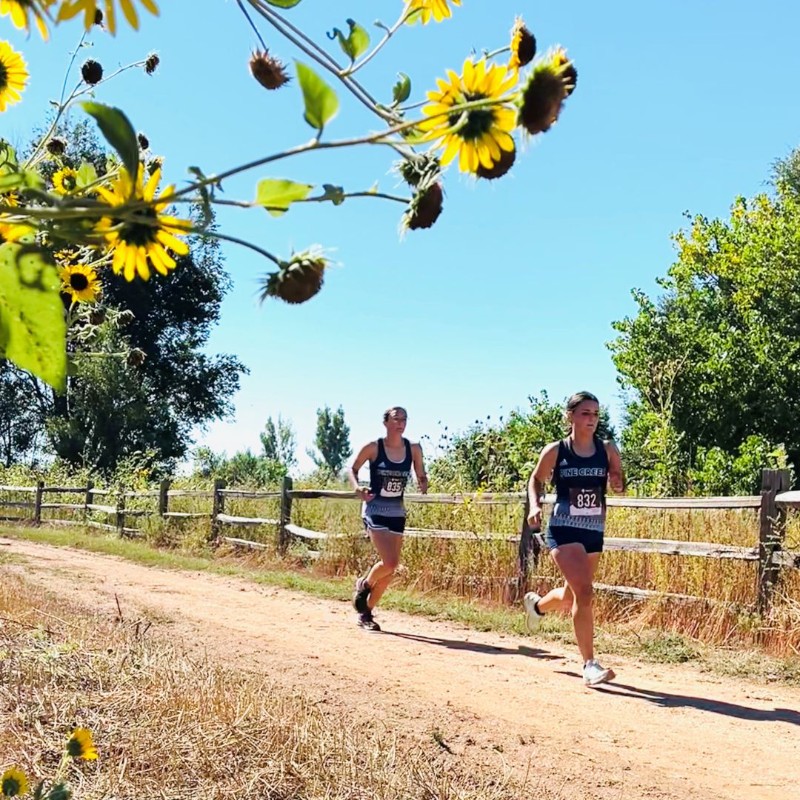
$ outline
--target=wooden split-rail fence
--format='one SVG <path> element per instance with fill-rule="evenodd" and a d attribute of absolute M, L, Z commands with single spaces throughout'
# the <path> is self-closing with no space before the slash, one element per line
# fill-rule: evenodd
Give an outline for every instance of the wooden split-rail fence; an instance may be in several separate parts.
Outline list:
<path fill-rule="evenodd" d="M 165 519 L 209 518 L 211 540 L 254 549 L 270 546 L 244 537 L 226 535 L 230 528 L 274 527 L 277 549 L 283 553 L 292 540 L 303 540 L 310 545 L 308 552 L 318 556 L 319 542 L 342 535 L 316 531 L 291 523 L 293 501 L 313 499 L 358 500 L 353 491 L 320 489 L 294 489 L 291 478 L 286 477 L 280 491 L 260 491 L 226 488 L 224 481 L 216 480 L 212 490 L 172 490 L 168 480 L 162 481 L 158 490 L 128 491 L 96 488 L 90 483 L 84 487 L 45 486 L 40 480 L 35 487 L 0 486 L 0 493 L 30 493 L 34 497 L 28 501 L 0 499 L 0 506 L 30 512 L 30 516 L 4 515 L 2 519 L 42 524 L 42 510 L 64 510 L 73 512 L 73 519 L 45 519 L 46 524 L 87 526 L 115 532 L 121 536 L 140 536 L 141 530 L 125 524 L 131 519 L 156 516 Z M 800 550 L 784 550 L 787 508 L 800 508 L 800 491 L 789 491 L 789 473 L 785 470 L 762 470 L 762 493 L 751 496 L 658 498 L 609 496 L 606 501 L 611 508 L 686 510 L 752 509 L 758 512 L 758 544 L 751 547 L 704 542 L 605 537 L 605 550 L 757 562 L 757 586 L 756 609 L 761 614 L 769 608 L 781 569 L 800 569 Z M 530 571 L 537 564 L 542 545 L 540 536 L 527 525 L 528 500 L 525 493 L 406 494 L 408 503 L 503 505 L 516 502 L 524 505 L 520 533 L 478 533 L 464 531 L 406 528 L 407 537 L 504 541 L 518 545 L 517 575 L 513 594 L 517 600 L 526 589 Z M 279 500 L 279 516 L 275 518 L 235 516 L 225 512 L 225 500 L 234 498 Z M 597 589 L 636 599 L 662 597 L 692 601 L 700 598 L 628 587 L 599 585 Z M 170 511 L 170 499 L 187 497 L 211 499 L 210 512 Z M 149 498 L 157 506 L 153 509 L 126 508 L 126 502 L 133 498 Z M 82 495 L 83 502 L 55 502 L 47 498 L 65 494 Z M 103 515 L 114 522 L 100 522 L 92 517 Z M 545 505 L 552 505 L 555 498 L 551 494 L 545 498 Z"/>

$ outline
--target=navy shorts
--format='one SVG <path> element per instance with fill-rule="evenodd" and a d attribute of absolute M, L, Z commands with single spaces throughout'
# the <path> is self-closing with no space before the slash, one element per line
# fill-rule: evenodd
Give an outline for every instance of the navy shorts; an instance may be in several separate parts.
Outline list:
<path fill-rule="evenodd" d="M 386 531 L 398 534 L 403 534 L 405 529 L 406 517 L 402 516 L 392 516 L 374 515 L 364 514 L 363 519 L 366 528 L 381 531 Z"/>
<path fill-rule="evenodd" d="M 604 532 L 600 531 L 589 530 L 570 526 L 548 526 L 543 538 L 546 546 L 551 550 L 563 545 L 576 543 L 583 545 L 587 553 L 599 553 L 603 551 Z"/>

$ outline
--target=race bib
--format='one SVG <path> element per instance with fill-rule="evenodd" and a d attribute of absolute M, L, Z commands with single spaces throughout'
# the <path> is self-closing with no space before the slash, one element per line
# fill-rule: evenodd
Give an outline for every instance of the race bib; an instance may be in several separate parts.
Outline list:
<path fill-rule="evenodd" d="M 601 492 L 599 488 L 596 487 L 592 488 L 570 488 L 570 501 L 569 512 L 570 516 L 601 516 L 603 512 L 601 497 Z"/>
<path fill-rule="evenodd" d="M 398 497 L 402 496 L 405 486 L 407 480 L 403 477 L 394 477 L 384 476 L 380 494 L 381 497 L 390 498 Z"/>

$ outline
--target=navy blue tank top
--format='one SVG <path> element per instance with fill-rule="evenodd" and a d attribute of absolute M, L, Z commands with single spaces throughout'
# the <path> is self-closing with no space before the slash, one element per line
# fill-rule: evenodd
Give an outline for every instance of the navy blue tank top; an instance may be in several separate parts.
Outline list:
<path fill-rule="evenodd" d="M 571 439 L 562 440 L 559 444 L 557 459 L 553 474 L 553 481 L 556 491 L 556 503 L 549 524 L 555 527 L 566 526 L 604 532 L 606 511 L 606 493 L 608 474 L 608 457 L 603 441 L 594 437 L 595 453 L 589 457 L 578 456 L 574 451 Z"/>
<path fill-rule="evenodd" d="M 412 463 L 412 452 L 410 442 L 404 438 L 405 454 L 402 462 L 395 462 L 390 460 L 387 455 L 382 438 L 377 441 L 377 458 L 369 463 L 370 475 L 370 492 L 376 496 L 365 505 L 365 512 L 372 514 L 387 516 L 405 516 L 405 509 L 403 499 L 405 488 L 411 475 Z"/>

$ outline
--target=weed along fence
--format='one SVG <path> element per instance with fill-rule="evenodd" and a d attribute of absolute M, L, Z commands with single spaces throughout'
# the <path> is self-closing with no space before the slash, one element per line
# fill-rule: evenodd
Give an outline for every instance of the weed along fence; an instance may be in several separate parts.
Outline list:
<path fill-rule="evenodd" d="M 339 539 L 349 534 L 340 531 L 333 533 L 314 530 L 294 522 L 302 501 L 359 501 L 354 492 L 323 489 L 295 489 L 290 478 L 285 479 L 280 491 L 255 491 L 225 487 L 224 481 L 216 481 L 212 490 L 171 489 L 169 481 L 162 481 L 157 490 L 132 491 L 84 486 L 0 486 L 0 519 L 29 523 L 92 527 L 131 537 L 142 536 L 148 525 L 162 521 L 209 520 L 211 539 L 240 547 L 285 551 L 293 541 L 304 541 L 311 556 L 318 556 L 326 540 Z M 678 511 L 750 510 L 754 516 L 752 546 L 658 538 L 605 537 L 605 550 L 695 559 L 714 559 L 755 563 L 756 583 L 752 606 L 761 614 L 769 608 L 782 570 L 800 570 L 800 549 L 786 548 L 787 508 L 800 508 L 800 491 L 787 491 L 790 477 L 786 470 L 763 470 L 761 494 L 752 496 L 663 498 L 608 497 L 609 509 L 653 510 Z M 530 574 L 538 565 L 542 547 L 540 536 L 527 527 L 527 499 L 524 493 L 478 493 L 468 494 L 406 494 L 409 505 L 464 507 L 512 506 L 522 512 L 518 533 L 421 528 L 407 527 L 406 537 L 431 540 L 463 540 L 467 542 L 504 542 L 517 548 L 516 577 L 510 581 L 509 598 L 518 599 L 527 589 Z M 702 599 L 692 595 L 673 594 L 633 587 L 601 584 L 597 589 L 629 598 L 667 597 L 689 601 Z M 253 516 L 227 513 L 234 500 L 241 506 L 248 501 L 268 502 L 277 511 L 275 516 Z M 552 506 L 553 496 L 546 497 L 544 507 Z M 192 510 L 176 510 L 179 504 Z"/>

